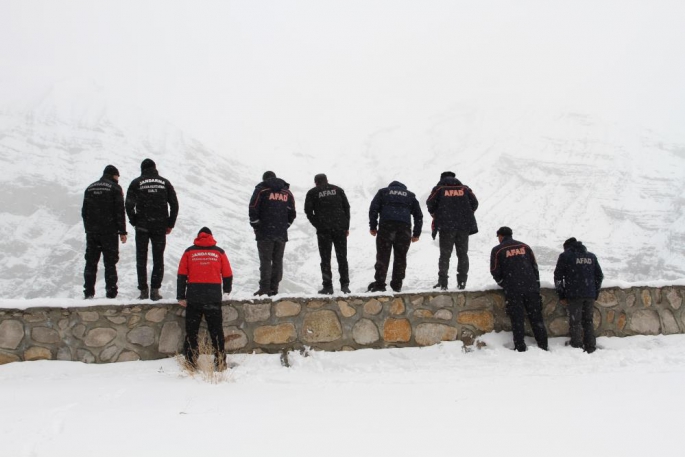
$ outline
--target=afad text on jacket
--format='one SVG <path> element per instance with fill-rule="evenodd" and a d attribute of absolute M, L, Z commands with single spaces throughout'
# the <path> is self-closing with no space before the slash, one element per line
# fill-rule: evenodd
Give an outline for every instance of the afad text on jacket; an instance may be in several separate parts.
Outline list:
<path fill-rule="evenodd" d="M 315 187 L 309 190 L 306 196 L 305 203 L 305 214 L 312 225 L 319 231 L 325 232 L 344 231 L 348 231 L 350 222 L 350 206 L 344 190 L 337 186 L 328 183 Z"/>
<path fill-rule="evenodd" d="M 532 249 L 524 243 L 515 240 L 510 237 L 505 237 L 500 244 L 494 247 L 491 252 L 491 273 L 497 284 L 504 288 L 506 294 L 510 293 L 517 294 L 525 294 L 536 293 L 540 290 L 538 266 Z"/>
<path fill-rule="evenodd" d="M 587 249 L 579 240 L 570 244 L 559 256 L 554 273 L 555 288 L 560 299 L 587 298 L 597 299 L 604 276 L 596 256 L 592 253 L 587 251 Z"/>
<path fill-rule="evenodd" d="M 478 229 L 474 213 L 478 207 L 478 201 L 475 195 L 469 187 L 462 184 L 457 178 L 447 177 L 440 180 L 437 186 L 432 189 L 431 193 L 426 202 L 429 213 L 433 216 L 435 225 L 438 230 L 467 232 L 472 235 L 478 232 Z"/>
<path fill-rule="evenodd" d="M 387 221 L 396 221 L 405 223 L 411 227 L 411 219 L 413 216 L 414 222 L 412 237 L 419 237 L 421 233 L 423 222 L 423 214 L 414 193 L 408 190 L 405 185 L 397 181 L 393 181 L 388 187 L 380 189 L 372 200 L 369 211 L 369 224 L 371 230 L 377 230 L 379 224 L 378 219 L 380 214 L 380 225 Z"/>
<path fill-rule="evenodd" d="M 287 230 L 296 217 L 295 199 L 289 189 L 289 184 L 282 179 L 274 177 L 266 180 L 256 186 L 249 204 L 249 221 L 255 232 L 256 238 L 259 242 L 265 240 L 288 241 Z"/>

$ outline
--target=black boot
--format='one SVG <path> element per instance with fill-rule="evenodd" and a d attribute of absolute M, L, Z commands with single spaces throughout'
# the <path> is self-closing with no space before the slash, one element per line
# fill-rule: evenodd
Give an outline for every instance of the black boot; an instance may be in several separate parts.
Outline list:
<path fill-rule="evenodd" d="M 260 289 L 253 294 L 253 296 L 258 296 L 269 295 L 270 293 L 270 291 L 269 290 L 265 290 L 260 288 Z"/>
<path fill-rule="evenodd" d="M 346 294 L 350 294 L 351 292 L 348 284 L 344 284 L 346 285 L 341 285 L 341 291 Z"/>
<path fill-rule="evenodd" d="M 435 289 L 439 288 L 439 289 L 444 291 L 447 290 L 447 280 L 442 278 L 441 277 L 438 281 L 438 283 L 434 286 L 432 287 Z"/>
<path fill-rule="evenodd" d="M 138 299 L 142 300 L 149 299 L 150 296 L 148 287 L 143 289 L 140 289 L 140 294 L 138 298 Z"/>
<path fill-rule="evenodd" d="M 367 292 L 384 292 L 386 291 L 386 287 L 383 283 L 383 285 L 379 284 L 374 281 L 375 282 L 370 283 L 367 289 Z"/>
<path fill-rule="evenodd" d="M 465 288 L 466 283 L 467 279 L 467 275 L 459 275 L 458 273 L 457 278 L 457 288 L 460 290 L 464 290 Z"/>
<path fill-rule="evenodd" d="M 332 285 L 324 285 L 322 289 L 318 291 L 318 294 L 331 295 L 335 292 L 334 291 Z"/>
<path fill-rule="evenodd" d="M 160 294 L 158 289 L 152 288 L 150 294 L 150 299 L 154 301 L 157 301 L 163 298 Z"/>

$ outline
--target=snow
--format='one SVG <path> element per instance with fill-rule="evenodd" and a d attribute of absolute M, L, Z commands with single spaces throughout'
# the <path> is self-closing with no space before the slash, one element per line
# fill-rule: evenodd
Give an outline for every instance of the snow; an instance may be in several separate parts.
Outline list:
<path fill-rule="evenodd" d="M 127 306 L 133 303 L 138 304 L 144 303 L 167 304 L 177 303 L 172 294 L 171 298 L 167 298 L 154 302 L 150 300 L 134 300 L 122 298 L 112 299 L 107 299 L 103 297 L 86 300 L 81 299 L 67 298 L 0 299 L 0 309 L 18 309 L 22 310 L 41 307 L 60 308 L 74 308 L 96 306 Z M 645 287 L 660 288 L 674 286 L 685 286 L 685 279 L 679 280 L 658 280 L 635 282 L 608 280 L 603 283 L 603 288 L 611 288 L 615 287 L 625 289 Z M 279 293 L 278 295 L 265 299 L 275 301 L 288 298 L 303 299 L 310 299 L 316 297 L 330 298 L 330 295 L 322 295 L 307 293 Z M 346 295 L 339 291 L 334 292 L 333 297 L 368 297 L 394 295 L 389 288 L 385 293 L 380 292 L 376 293 L 355 293 L 351 295 Z M 230 300 L 249 302 L 256 300 L 266 300 L 263 298 L 257 299 L 250 293 L 244 290 L 230 295 Z M 466 292 L 473 292 L 502 289 L 494 283 L 478 289 L 470 289 Z M 408 289 L 403 289 L 402 294 L 417 294 L 431 292 L 432 289 Z M 541 281 L 542 288 L 554 288 L 553 284 L 548 281 Z"/>
<path fill-rule="evenodd" d="M 531 339 L 528 353 L 511 351 L 511 333 L 488 334 L 480 338 L 487 346 L 465 353 L 461 342 L 447 342 L 431 347 L 328 353 L 289 353 L 290 368 L 282 367 L 279 355 L 229 355 L 232 367 L 216 385 L 182 371 L 174 359 L 99 365 L 52 361 L 17 363 L 0 366 L 0 456 L 143 455 L 185 456 L 219 452 L 232 455 L 329 456 L 372 455 L 414 456 L 419 455 L 559 455 L 682 456 L 681 419 L 685 398 L 681 393 L 685 375 L 685 335 L 597 339 L 601 349 L 591 355 L 564 345 L 565 338 L 550 339 L 550 352 L 539 351 Z"/>
<path fill-rule="evenodd" d="M 479 196 L 479 233 L 470 239 L 471 269 L 467 291 L 495 289 L 487 264 L 498 226 L 507 225 L 537 253 L 544 287 L 551 287 L 551 274 L 563 240 L 574 235 L 598 256 L 606 276 L 605 287 L 685 285 L 685 133 L 685 38 L 684 7 L 680 2 L 575 2 L 564 5 L 544 1 L 426 2 L 379 0 L 333 4 L 306 0 L 253 2 L 86 2 L 0 2 L 0 288 L 0 308 L 73 307 L 131 303 L 136 295 L 134 239 L 121 247 L 118 300 L 103 299 L 102 268 L 95 300 L 80 300 L 85 239 L 79 213 L 84 189 L 112 162 L 120 169 L 123 189 L 139 174 L 139 161 L 150 156 L 178 191 L 181 207 L 177 226 L 168 238 L 163 303 L 174 303 L 174 267 L 200 226 L 209 225 L 232 262 L 235 275 L 233 299 L 250 300 L 258 278 L 257 252 L 247 220 L 248 196 L 266 168 L 290 182 L 300 211 L 290 231 L 280 297 L 312 297 L 321 280 L 314 232 L 300 209 L 315 174 L 324 172 L 347 192 L 352 208 L 349 256 L 353 292 L 364 291 L 373 276 L 374 239 L 368 234 L 367 207 L 377 189 L 399 179 L 423 202 L 442 171 L 450 169 Z M 682 412 L 685 408 L 685 335 L 597 339 L 602 349 L 589 356 L 552 338 L 548 354 L 532 346 L 525 355 L 510 351 L 510 333 L 484 335 L 485 348 L 465 353 L 459 341 L 431 347 L 290 355 L 291 368 L 282 368 L 278 355 L 230 355 L 233 367 L 217 385 L 183 373 L 174 359 L 99 365 L 52 361 L 0 365 L 0 456 L 151 455 L 227 454 L 296 456 L 551 455 L 682 456 Z M 437 275 L 438 244 L 429 238 L 427 213 L 421 241 L 410 248 L 404 292 L 431 291 Z"/>

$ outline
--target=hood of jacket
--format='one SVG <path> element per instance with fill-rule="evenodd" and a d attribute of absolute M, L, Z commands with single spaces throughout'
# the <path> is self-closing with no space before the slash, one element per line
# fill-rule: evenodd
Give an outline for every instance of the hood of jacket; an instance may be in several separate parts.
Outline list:
<path fill-rule="evenodd" d="M 198 235 L 194 241 L 194 245 L 196 246 L 203 247 L 211 247 L 216 245 L 216 242 L 211 234 L 205 233 L 203 232 L 198 234 Z"/>
<path fill-rule="evenodd" d="M 463 185 L 459 179 L 451 177 L 445 177 L 439 181 L 438 185 L 443 186 L 459 186 Z"/>
<path fill-rule="evenodd" d="M 398 181 L 394 181 L 390 183 L 388 187 L 398 187 L 404 190 L 408 189 L 407 188 L 404 184 Z"/>
<path fill-rule="evenodd" d="M 142 170 L 141 175 L 144 176 L 159 176 L 159 174 L 156 168 L 147 168 L 144 170 Z"/>
<path fill-rule="evenodd" d="M 115 184 L 118 184 L 118 180 L 115 179 L 113 175 L 109 174 L 103 174 L 101 178 L 101 180 L 106 180 L 111 182 Z"/>
<path fill-rule="evenodd" d="M 580 241 L 576 241 L 569 246 L 569 249 L 575 252 L 581 253 L 585 253 L 587 252 L 587 248 Z"/>
<path fill-rule="evenodd" d="M 283 189 L 289 189 L 289 183 L 280 178 L 274 177 L 275 178 L 270 178 L 262 182 L 255 187 L 258 188 L 268 188 L 278 192 Z"/>

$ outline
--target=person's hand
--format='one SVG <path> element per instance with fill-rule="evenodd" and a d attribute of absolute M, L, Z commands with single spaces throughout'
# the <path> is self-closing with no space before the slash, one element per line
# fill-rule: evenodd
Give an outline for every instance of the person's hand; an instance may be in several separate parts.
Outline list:
<path fill-rule="evenodd" d="M 377 234 L 377 230 L 370 230 L 370 234 L 375 237 Z"/>
<path fill-rule="evenodd" d="M 178 304 L 182 307 L 187 307 L 187 301 L 186 299 L 182 299 L 178 301 Z"/>
<path fill-rule="evenodd" d="M 172 232 L 172 228 L 167 228 L 166 231 L 166 235 L 168 235 Z"/>
<path fill-rule="evenodd" d="M 560 302 L 563 306 L 567 306 L 568 304 L 568 300 L 566 299 L 561 299 Z"/>
<path fill-rule="evenodd" d="M 349 235 L 349 230 L 344 233 L 346 233 L 346 237 L 350 236 Z"/>
<path fill-rule="evenodd" d="M 419 241 L 419 237 L 412 237 L 411 240 L 412 243 L 414 243 L 418 241 Z"/>
<path fill-rule="evenodd" d="M 124 244 L 125 244 L 127 240 L 127 235 L 123 234 L 120 235 L 120 239 L 123 245 Z"/>

